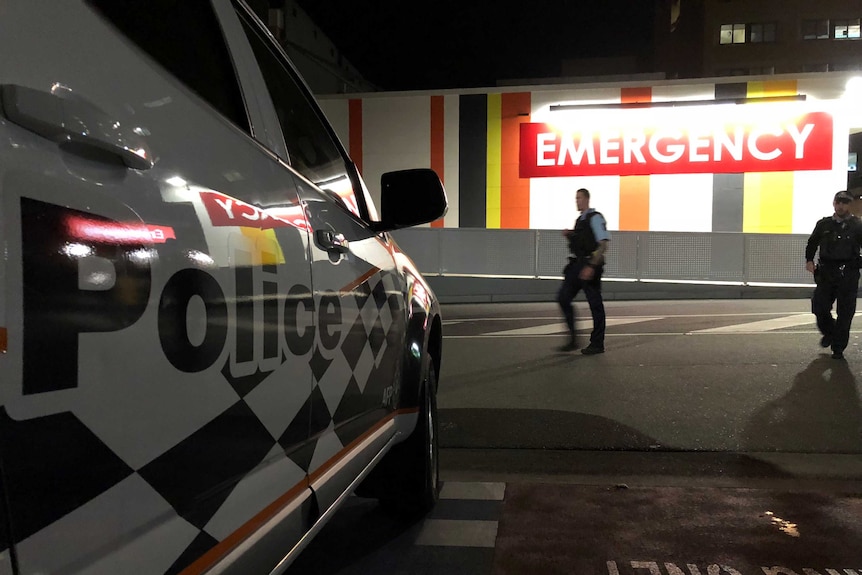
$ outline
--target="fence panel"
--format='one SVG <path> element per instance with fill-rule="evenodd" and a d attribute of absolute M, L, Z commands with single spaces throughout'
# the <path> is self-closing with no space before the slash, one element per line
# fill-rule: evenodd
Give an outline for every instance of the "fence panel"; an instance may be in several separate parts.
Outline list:
<path fill-rule="evenodd" d="M 612 231 L 605 271 L 606 278 L 745 283 L 812 284 L 812 278 L 804 269 L 805 235 L 775 234 L 657 232 L 628 232 Z M 432 228 L 412 228 L 392 232 L 399 245 L 414 261 L 422 272 L 431 275 L 455 275 L 505 277 L 560 277 L 568 255 L 567 242 L 560 230 L 515 230 Z"/>

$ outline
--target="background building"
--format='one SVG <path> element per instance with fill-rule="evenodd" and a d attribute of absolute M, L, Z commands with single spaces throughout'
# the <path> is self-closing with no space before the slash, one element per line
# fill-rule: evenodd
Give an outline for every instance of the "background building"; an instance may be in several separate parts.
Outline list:
<path fill-rule="evenodd" d="M 862 1 L 857 0 L 714 0 L 664 0 L 657 4 L 656 29 L 656 68 L 672 78 L 753 75 L 862 70 L 862 35 L 860 31 Z"/>
<path fill-rule="evenodd" d="M 361 73 L 344 57 L 337 47 L 322 31 L 319 27 L 294 0 L 249 0 L 249 4 L 261 20 L 268 25 L 269 30 L 282 46 L 313 92 L 317 94 L 332 94 L 376 91 L 378 87 L 364 79 Z"/>

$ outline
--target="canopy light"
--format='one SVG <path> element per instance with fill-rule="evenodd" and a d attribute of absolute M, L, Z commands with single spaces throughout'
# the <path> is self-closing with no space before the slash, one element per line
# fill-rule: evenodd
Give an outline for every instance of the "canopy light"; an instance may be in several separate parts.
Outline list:
<path fill-rule="evenodd" d="M 807 97 L 803 94 L 797 95 L 729 98 L 693 100 L 682 100 L 647 102 L 608 103 L 600 104 L 558 104 L 550 106 L 550 111 L 564 111 L 598 109 L 624 109 L 680 107 L 687 106 L 722 105 L 730 104 L 735 105 L 758 103 L 805 101 Z"/>

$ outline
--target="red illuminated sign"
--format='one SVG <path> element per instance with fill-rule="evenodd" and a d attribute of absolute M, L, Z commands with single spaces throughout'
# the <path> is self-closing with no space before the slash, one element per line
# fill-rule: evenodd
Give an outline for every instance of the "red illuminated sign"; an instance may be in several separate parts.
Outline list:
<path fill-rule="evenodd" d="M 832 168 L 833 152 L 833 119 L 829 113 L 813 112 L 764 123 L 731 121 L 700 127 L 667 121 L 586 129 L 565 130 L 547 123 L 522 123 L 520 127 L 520 178 L 575 176 L 670 174 L 685 173 L 732 173 L 812 170 L 828 170 Z"/>

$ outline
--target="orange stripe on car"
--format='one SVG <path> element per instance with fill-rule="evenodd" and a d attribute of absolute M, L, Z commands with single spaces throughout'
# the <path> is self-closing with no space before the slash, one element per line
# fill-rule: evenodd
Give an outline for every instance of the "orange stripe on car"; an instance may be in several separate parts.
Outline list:
<path fill-rule="evenodd" d="M 385 424 L 397 415 L 403 415 L 417 412 L 419 408 L 405 408 L 394 411 L 379 421 L 370 429 L 346 446 L 316 470 L 307 478 L 301 481 L 225 538 L 182 571 L 179 575 L 201 575 L 211 568 L 219 561 L 259 529 L 270 519 L 293 502 L 312 482 L 341 460 L 353 449 L 377 431 Z"/>
<path fill-rule="evenodd" d="M 354 289 L 367 281 L 374 275 L 380 271 L 380 268 L 374 266 L 373 268 L 349 284 L 341 288 L 340 292 L 348 292 Z"/>
<path fill-rule="evenodd" d="M 266 522 L 287 506 L 308 487 L 309 483 L 308 479 L 304 479 L 261 511 L 235 531 L 229 535 L 181 572 L 180 575 L 199 575 L 205 572 L 255 532 Z"/>

